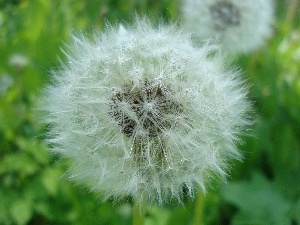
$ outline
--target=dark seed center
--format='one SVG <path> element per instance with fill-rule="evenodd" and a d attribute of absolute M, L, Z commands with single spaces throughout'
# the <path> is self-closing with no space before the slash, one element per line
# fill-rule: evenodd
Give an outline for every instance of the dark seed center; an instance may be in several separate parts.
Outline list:
<path fill-rule="evenodd" d="M 137 87 L 132 84 L 124 86 L 121 90 L 116 92 L 112 97 L 109 105 L 110 109 L 109 114 L 118 124 L 121 128 L 122 133 L 129 137 L 141 135 L 152 137 L 156 137 L 165 130 L 169 129 L 174 123 L 174 121 L 170 120 L 170 116 L 179 114 L 182 110 L 181 106 L 173 97 L 170 89 L 160 84 L 157 84 L 153 82 L 146 81 Z"/>
<path fill-rule="evenodd" d="M 215 24 L 218 29 L 225 29 L 229 27 L 236 26 L 240 25 L 240 20 L 241 18 L 239 9 L 231 2 L 230 1 L 222 0 L 224 1 L 219 1 L 210 7 L 211 15 L 213 20 Z"/>

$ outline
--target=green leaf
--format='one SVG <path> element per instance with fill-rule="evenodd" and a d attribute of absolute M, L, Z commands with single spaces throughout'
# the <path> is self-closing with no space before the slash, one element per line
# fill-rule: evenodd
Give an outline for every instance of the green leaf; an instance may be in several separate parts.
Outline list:
<path fill-rule="evenodd" d="M 59 184 L 58 186 L 58 184 L 60 176 L 64 173 L 63 172 L 61 169 L 57 168 L 50 168 L 44 171 L 43 172 L 42 182 L 45 188 L 50 194 L 55 195 L 57 194 Z"/>
<path fill-rule="evenodd" d="M 9 218 L 7 207 L 7 201 L 5 201 L 6 196 L 5 195 L 4 191 L 0 189 L 0 197 L 1 201 L 0 208 L 0 222 L 3 222 L 3 224 L 5 220 L 6 222 Z"/>
<path fill-rule="evenodd" d="M 43 200 L 44 201 L 49 195 L 49 194 L 46 190 L 42 182 L 42 174 L 40 173 L 32 179 L 30 179 L 30 182 L 26 182 L 22 187 L 24 191 L 24 195 L 29 198 L 34 200 L 35 201 Z"/>
<path fill-rule="evenodd" d="M 232 224 L 238 225 L 239 224 L 252 224 L 275 225 L 290 225 L 291 219 L 289 215 L 289 211 L 291 207 L 291 203 L 281 195 L 267 179 L 260 174 L 254 173 L 251 181 L 242 181 L 234 182 L 230 183 L 222 189 L 222 194 L 225 200 L 230 203 L 234 205 L 238 208 L 238 212 L 234 217 Z"/>
<path fill-rule="evenodd" d="M 18 201 L 14 202 L 10 210 L 10 212 L 14 221 L 19 225 L 27 224 L 27 223 L 30 219 L 33 213 L 32 206 L 31 202 L 27 199 L 19 199 Z"/>
<path fill-rule="evenodd" d="M 36 172 L 39 168 L 39 167 L 36 163 L 30 156 L 23 152 L 15 152 L 17 153 L 8 154 L 4 156 L 2 160 L 0 160 L 0 174 L 3 173 L 18 172 L 23 175 L 30 175 Z"/>
<path fill-rule="evenodd" d="M 42 143 L 42 142 L 36 139 L 29 139 L 21 138 L 17 138 L 16 142 L 20 149 L 25 151 L 29 153 L 34 157 L 36 161 L 42 164 L 48 164 L 51 158 L 50 154 L 47 150 L 47 148 L 46 144 Z"/>
<path fill-rule="evenodd" d="M 71 203 L 67 204 L 66 202 L 61 202 L 60 198 L 54 201 L 49 200 L 48 202 L 43 201 L 39 202 L 37 202 L 34 207 L 36 211 L 44 217 L 51 221 L 55 221 L 56 222 L 52 224 L 74 224 L 70 221 L 74 221 L 76 218 L 78 221 L 78 211 L 77 209 L 76 211 L 74 207 L 71 207 Z M 87 204 L 84 201 L 83 204 Z"/>
<path fill-rule="evenodd" d="M 294 208 L 294 213 L 293 214 L 294 218 L 298 223 L 299 225 L 300 223 L 300 199 L 299 199 Z"/>

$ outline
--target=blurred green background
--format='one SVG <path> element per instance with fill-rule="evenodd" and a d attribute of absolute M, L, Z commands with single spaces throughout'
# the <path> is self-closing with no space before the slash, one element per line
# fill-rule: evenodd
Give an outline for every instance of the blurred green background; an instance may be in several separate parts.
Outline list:
<path fill-rule="evenodd" d="M 69 164 L 68 160 L 62 160 L 48 152 L 48 146 L 42 141 L 44 129 L 38 122 L 36 116 L 35 103 L 42 89 L 50 80 L 50 69 L 59 68 L 60 63 L 58 58 L 66 59 L 60 49 L 64 44 L 70 42 L 70 34 L 80 31 L 91 36 L 95 30 L 105 29 L 105 21 L 130 23 L 135 12 L 141 15 L 146 14 L 154 20 L 162 19 L 168 22 L 180 20 L 179 8 L 180 0 L 92 0 L 88 1 L 72 0 L 0 0 L 0 225 L 45 224 L 100 224 L 131 224 L 132 216 L 132 204 L 130 200 L 118 202 L 102 202 L 99 193 L 92 193 L 68 181 L 64 176 Z M 208 225 L 230 224 L 257 225 L 300 225 L 300 10 L 299 0 L 276 0 L 276 20 L 273 38 L 269 40 L 265 47 L 247 56 L 241 56 L 233 63 L 243 69 L 245 77 L 252 86 L 250 95 L 256 112 L 256 121 L 250 135 L 240 147 L 245 157 L 243 164 L 239 162 L 234 164 L 227 184 L 216 182 L 209 191 L 204 203 L 203 224 Z M 171 203 L 161 206 L 149 206 L 146 215 L 146 225 L 187 225 L 193 222 L 195 203 L 192 199 L 186 197 L 184 206 Z"/>

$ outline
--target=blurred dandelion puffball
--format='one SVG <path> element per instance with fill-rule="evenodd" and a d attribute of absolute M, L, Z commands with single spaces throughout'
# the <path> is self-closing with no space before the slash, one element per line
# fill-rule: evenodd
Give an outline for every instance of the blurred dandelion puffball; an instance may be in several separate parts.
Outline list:
<path fill-rule="evenodd" d="M 274 18 L 274 6 L 272 0 L 183 0 L 181 10 L 182 12 L 183 22 L 187 30 L 195 35 L 199 39 L 215 38 L 221 44 L 223 49 L 230 54 L 247 53 L 255 50 L 263 45 L 266 39 L 272 35 L 272 25 Z"/>
<path fill-rule="evenodd" d="M 52 146 L 52 151 L 73 159 L 73 167 L 71 171 L 71 177 L 86 184 L 94 190 L 100 191 L 105 198 L 131 196 L 138 201 L 142 195 L 150 201 L 162 203 L 170 198 L 182 198 L 183 185 L 191 196 L 199 186 L 205 192 L 205 182 L 212 176 L 224 177 L 228 168 L 226 160 L 241 158 L 236 146 L 240 132 L 248 123 L 249 102 L 246 98 L 247 89 L 241 80 L 238 72 L 224 69 L 224 63 L 215 46 L 207 45 L 198 49 L 193 47 L 189 36 L 178 33 L 178 27 L 161 25 L 155 28 L 143 18 L 130 28 L 121 27 L 117 28 L 110 27 L 104 32 L 96 36 L 93 43 L 82 36 L 74 38 L 74 44 L 69 47 L 68 61 L 60 71 L 53 72 L 53 84 L 46 87 L 43 108 L 46 112 L 44 122 L 51 125 L 48 135 L 48 141 Z"/>

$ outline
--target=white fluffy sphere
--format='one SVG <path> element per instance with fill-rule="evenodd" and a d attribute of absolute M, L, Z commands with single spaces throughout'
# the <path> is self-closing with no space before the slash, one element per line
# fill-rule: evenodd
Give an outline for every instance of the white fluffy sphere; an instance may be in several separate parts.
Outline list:
<path fill-rule="evenodd" d="M 114 196 L 131 196 L 139 201 L 139 196 L 147 196 L 148 200 L 162 202 L 171 197 L 180 199 L 184 185 L 191 196 L 197 186 L 205 190 L 205 182 L 212 175 L 225 176 L 227 169 L 227 160 L 241 157 L 235 145 L 241 130 L 249 124 L 248 112 L 250 105 L 246 97 L 247 90 L 239 78 L 240 74 L 236 71 L 227 70 L 215 46 L 207 45 L 198 49 L 193 47 L 189 36 L 183 35 L 176 26 L 160 26 L 156 29 L 144 19 L 137 22 L 130 28 L 110 28 L 95 37 L 93 43 L 83 36 L 74 38 L 74 44 L 69 47 L 68 61 L 60 71 L 53 72 L 53 83 L 46 88 L 43 109 L 46 113 L 44 122 L 52 125 L 48 135 L 48 141 L 52 146 L 52 151 L 73 159 L 72 177 L 87 184 L 94 190 L 100 191 L 107 198 Z"/>
<path fill-rule="evenodd" d="M 183 0 L 181 10 L 184 23 L 186 29 L 194 34 L 200 39 L 207 39 L 214 38 L 221 44 L 223 49 L 229 54 L 247 53 L 260 47 L 264 44 L 266 39 L 272 35 L 272 25 L 274 18 L 274 6 L 272 0 Z"/>

